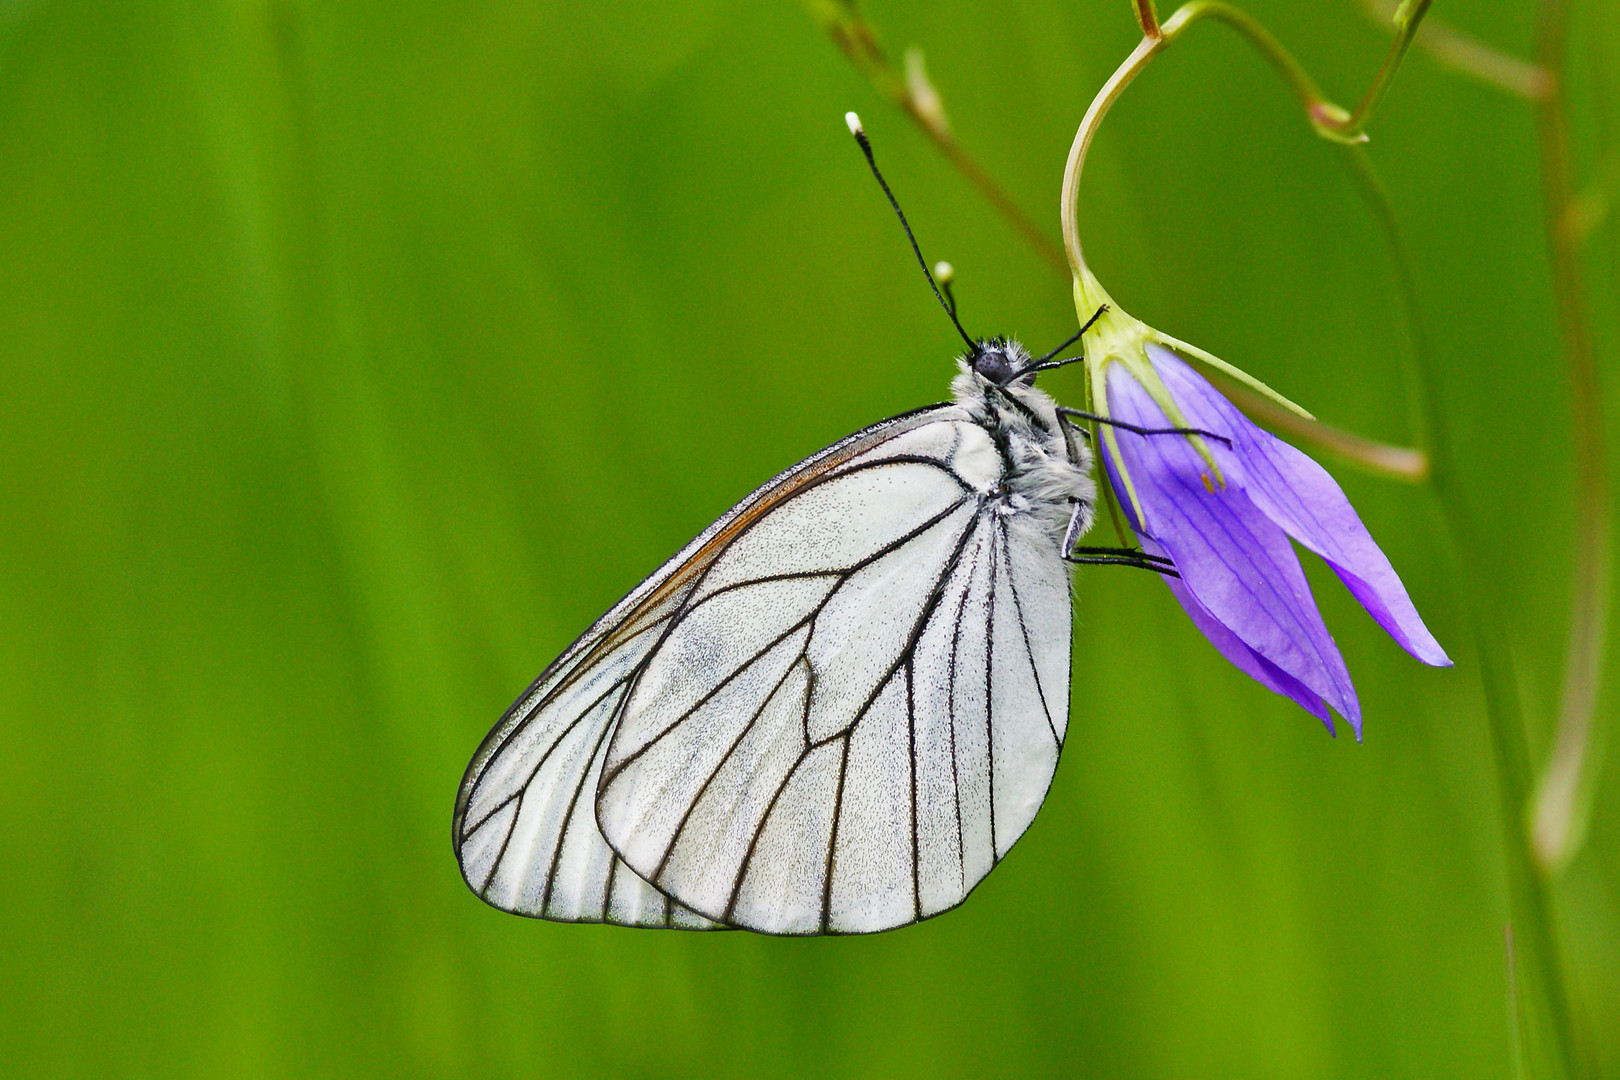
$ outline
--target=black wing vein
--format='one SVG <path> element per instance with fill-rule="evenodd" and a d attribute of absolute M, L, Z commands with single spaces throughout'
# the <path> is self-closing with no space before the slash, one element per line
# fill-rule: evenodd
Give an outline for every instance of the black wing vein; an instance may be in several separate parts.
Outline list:
<path fill-rule="evenodd" d="M 1055 743 L 1060 747 L 1063 741 L 1057 730 L 1041 681 L 1039 669 L 1035 659 L 1013 569 L 1013 563 L 1006 528 L 1004 524 L 1001 530 L 1003 551 L 1007 561 L 1007 579 L 1015 616 L 1019 626 L 1026 655 L 1043 712 Z"/>

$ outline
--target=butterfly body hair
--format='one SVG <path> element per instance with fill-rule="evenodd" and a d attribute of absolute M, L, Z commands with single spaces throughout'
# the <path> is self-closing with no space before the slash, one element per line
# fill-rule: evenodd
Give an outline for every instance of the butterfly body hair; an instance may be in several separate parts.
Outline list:
<path fill-rule="evenodd" d="M 1000 510 L 1014 528 L 1033 528 L 1052 537 L 1054 548 L 1058 548 L 1077 506 L 1083 519 L 1082 532 L 1091 527 L 1097 492 L 1092 473 L 1092 454 L 1084 439 L 1071 437 L 1051 397 L 1033 385 L 1033 375 L 1015 375 L 1031 363 L 1027 351 L 1015 340 L 993 339 L 980 343 L 979 351 L 958 359 L 959 373 L 951 384 L 954 400 L 990 435 L 1002 459 L 1003 477 L 998 497 Z"/>

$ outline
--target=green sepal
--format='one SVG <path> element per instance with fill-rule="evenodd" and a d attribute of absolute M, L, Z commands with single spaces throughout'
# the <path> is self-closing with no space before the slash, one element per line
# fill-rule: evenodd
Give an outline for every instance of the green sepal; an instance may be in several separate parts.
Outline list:
<path fill-rule="evenodd" d="M 1118 308 L 1088 269 L 1075 279 L 1075 306 L 1082 323 L 1097 316 L 1081 339 L 1094 410 L 1102 417 L 1110 417 L 1105 378 L 1108 364 L 1119 363 L 1143 387 L 1174 428 L 1192 428 L 1159 375 L 1144 347 L 1150 342 L 1165 344 L 1164 336 Z M 1109 424 L 1098 433 L 1107 444 L 1137 522 L 1146 527 L 1147 520 L 1130 475 L 1120 456 L 1116 432 Z M 1224 477 L 1204 437 L 1189 434 L 1186 438 L 1210 468 L 1212 485 L 1225 486 Z M 1234 371 L 1235 377 L 1249 379 Z"/>
<path fill-rule="evenodd" d="M 1305 419 L 1315 421 L 1313 414 L 1271 388 L 1261 381 L 1202 349 L 1165 334 L 1150 329 L 1149 333 L 1154 341 L 1192 360 L 1205 365 L 1240 382 L 1281 406 Z"/>

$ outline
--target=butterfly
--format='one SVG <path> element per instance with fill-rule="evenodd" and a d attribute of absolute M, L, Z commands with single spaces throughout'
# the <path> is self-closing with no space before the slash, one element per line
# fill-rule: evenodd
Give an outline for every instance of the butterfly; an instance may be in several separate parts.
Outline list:
<path fill-rule="evenodd" d="M 968 346 L 952 384 L 952 400 L 887 419 L 839 441 L 765 483 L 704 531 L 604 615 L 549 666 L 493 727 L 468 766 L 456 800 L 452 840 L 464 879 L 476 895 L 501 910 L 552 920 L 796 935 L 880 932 L 957 907 L 1024 833 L 1047 795 L 1068 726 L 1071 628 L 1070 563 L 1108 561 L 1173 573 L 1164 560 L 1135 550 L 1078 547 L 1093 520 L 1097 496 L 1084 411 L 1064 408 L 1034 386 L 1036 374 L 1079 358 L 1052 359 L 1081 335 L 1037 359 L 1014 340 L 970 338 L 937 287 L 853 113 L 846 118 L 941 302 Z"/>

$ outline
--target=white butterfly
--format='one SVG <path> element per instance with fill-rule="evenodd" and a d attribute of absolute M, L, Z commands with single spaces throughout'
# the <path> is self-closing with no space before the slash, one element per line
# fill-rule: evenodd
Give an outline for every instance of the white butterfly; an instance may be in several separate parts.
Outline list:
<path fill-rule="evenodd" d="M 1033 385 L 1036 372 L 1063 361 L 1035 360 L 1015 341 L 971 341 L 952 386 L 954 400 L 884 421 L 848 437 L 777 476 L 729 511 L 602 617 L 537 679 L 487 736 L 468 768 L 457 798 L 452 837 L 464 878 L 477 896 L 505 911 L 549 919 L 700 929 L 736 927 L 774 934 L 868 933 L 902 926 L 958 906 L 1026 830 L 1048 791 L 1068 722 L 1071 621 L 1068 561 L 1120 561 L 1161 569 L 1150 557 L 1075 548 L 1093 518 L 1092 453 L 1065 411 Z"/>

